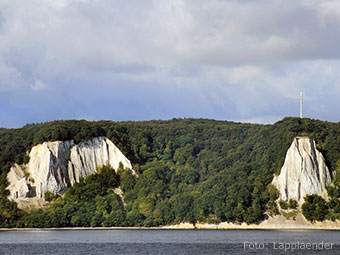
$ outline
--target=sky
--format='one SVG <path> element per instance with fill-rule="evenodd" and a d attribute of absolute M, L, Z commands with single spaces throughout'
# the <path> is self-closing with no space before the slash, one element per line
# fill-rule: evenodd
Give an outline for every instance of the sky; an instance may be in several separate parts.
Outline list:
<path fill-rule="evenodd" d="M 228 0 L 28 0 L 0 0 L 0 127 L 19 127 L 29 123 L 37 123 L 61 119 L 112 120 L 116 121 L 185 118 L 205 118 L 256 123 L 273 123 L 287 116 L 299 116 L 299 92 L 304 92 L 304 117 L 340 122 L 340 1 L 332 0 Z"/>

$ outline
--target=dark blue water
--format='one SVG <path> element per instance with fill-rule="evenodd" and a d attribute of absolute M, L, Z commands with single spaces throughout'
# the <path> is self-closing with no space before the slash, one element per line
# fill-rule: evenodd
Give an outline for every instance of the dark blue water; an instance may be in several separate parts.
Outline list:
<path fill-rule="evenodd" d="M 340 254 L 340 231 L 275 231 L 253 230 L 55 230 L 53 231 L 4 231 L 0 232 L 0 254 L 83 254 L 198 254 Z"/>

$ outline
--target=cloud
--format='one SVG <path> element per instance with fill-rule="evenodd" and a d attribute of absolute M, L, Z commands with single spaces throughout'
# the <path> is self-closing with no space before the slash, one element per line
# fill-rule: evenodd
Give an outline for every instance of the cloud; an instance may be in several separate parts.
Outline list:
<path fill-rule="evenodd" d="M 17 89 L 21 86 L 19 85 L 22 81 L 22 76 L 19 70 L 18 70 L 14 67 L 10 65 L 6 65 L 6 63 L 0 61 L 0 92 L 5 91 L 9 91 Z"/>
<path fill-rule="evenodd" d="M 43 121 L 55 118 L 109 118 L 118 120 L 183 117 L 203 117 L 223 119 L 271 122 L 288 115 L 297 115 L 299 90 L 305 90 L 306 114 L 312 117 L 336 121 L 340 118 L 334 109 L 340 106 L 334 96 L 339 88 L 339 74 L 340 14 L 337 1 L 329 0 L 320 1 L 308 0 L 293 1 L 277 0 L 244 1 L 200 0 L 149 0 L 143 1 L 99 0 L 26 1 L 22 0 L 12 1 L 0 1 L 0 93 L 5 93 L 8 100 L 2 107 L 17 114 L 19 120 L 29 108 L 32 115 L 22 121 Z M 20 121 L 12 120 L 5 125 L 17 125 Z"/>
<path fill-rule="evenodd" d="M 145 1 L 142 6 L 137 0 L 127 3 L 120 1 L 106 1 L 63 1 L 57 5 L 52 1 L 35 1 L 30 5 L 22 1 L 9 2 L 5 7 L 6 13 L 7 34 L 12 46 L 6 49 L 13 53 L 20 51 L 20 54 L 30 54 L 33 49 L 36 54 L 42 54 L 37 67 L 39 71 L 46 71 L 46 67 L 50 68 L 53 62 L 59 67 L 64 64 L 67 68 L 74 65 L 100 66 L 110 67 L 114 70 L 117 65 L 147 66 L 188 64 L 233 66 L 292 60 L 303 60 L 313 58 L 332 58 L 340 56 L 336 47 L 340 40 L 339 21 L 332 19 L 323 20 L 329 12 L 316 10 L 305 4 L 299 2 L 275 1 L 260 1 L 255 3 L 248 1 L 222 1 L 216 0 L 208 1 Z M 34 7 L 39 4 L 40 8 Z"/>
<path fill-rule="evenodd" d="M 35 91 L 47 90 L 48 88 L 48 86 L 40 80 L 38 78 L 31 87 L 32 90 Z"/>

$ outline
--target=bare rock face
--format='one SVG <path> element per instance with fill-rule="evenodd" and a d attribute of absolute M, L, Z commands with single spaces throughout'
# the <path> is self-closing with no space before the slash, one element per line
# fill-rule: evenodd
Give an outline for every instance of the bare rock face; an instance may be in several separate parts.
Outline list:
<path fill-rule="evenodd" d="M 9 189 L 11 193 L 10 197 L 16 198 L 19 199 L 24 198 L 29 195 L 29 191 L 30 191 L 25 177 L 25 173 L 21 166 L 15 164 L 11 169 L 7 176 L 9 183 L 8 189 Z"/>
<path fill-rule="evenodd" d="M 316 148 L 315 141 L 307 137 L 296 137 L 287 152 L 284 164 L 282 168 L 279 176 L 274 177 L 272 183 L 280 192 L 280 198 L 284 200 L 294 199 L 299 202 L 302 199 L 308 194 L 316 194 L 325 196 L 326 186 L 331 185 L 331 176 L 324 159 L 323 155 Z"/>
<path fill-rule="evenodd" d="M 131 163 L 113 143 L 107 137 L 98 137 L 75 145 L 73 141 L 65 141 L 45 142 L 32 148 L 30 155 L 30 160 L 28 164 L 24 166 L 14 165 L 9 172 L 7 177 L 10 184 L 8 187 L 10 194 L 9 198 L 14 199 L 24 199 L 30 197 L 34 197 L 43 198 L 46 191 L 56 194 L 61 193 L 68 187 L 73 185 L 81 179 L 95 173 L 100 166 L 109 165 L 114 169 L 118 169 L 120 161 L 126 168 L 132 169 Z"/>

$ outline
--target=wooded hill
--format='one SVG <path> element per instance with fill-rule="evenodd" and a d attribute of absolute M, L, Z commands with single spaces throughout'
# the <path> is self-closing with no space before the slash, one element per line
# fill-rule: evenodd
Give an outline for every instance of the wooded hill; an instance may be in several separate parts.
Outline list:
<path fill-rule="evenodd" d="M 53 227 L 76 226 L 154 226 L 187 222 L 203 222 L 216 223 L 225 221 L 236 222 L 257 223 L 265 218 L 265 212 L 276 213 L 276 204 L 277 192 L 270 184 L 274 174 L 278 174 L 283 164 L 286 152 L 295 136 L 304 135 L 313 138 L 326 159 L 329 169 L 340 173 L 340 124 L 308 119 L 286 118 L 272 125 L 247 124 L 205 119 L 174 119 L 167 121 L 119 122 L 105 121 L 90 122 L 83 120 L 56 121 L 40 124 L 30 124 L 18 129 L 0 129 L 0 227 Z M 97 173 L 71 188 L 61 197 L 47 194 L 50 204 L 45 208 L 28 213 L 17 209 L 16 204 L 7 199 L 8 194 L 6 176 L 11 166 L 15 163 L 21 164 L 29 161 L 26 152 L 36 145 L 45 141 L 66 140 L 73 140 L 77 143 L 97 136 L 105 136 L 112 140 L 131 162 L 139 177 L 135 177 L 128 171 L 119 170 L 117 174 L 110 167 L 104 167 Z M 322 210 L 322 218 L 340 219 L 340 182 L 338 173 L 336 185 L 330 189 L 331 199 Z M 124 193 L 125 206 L 119 197 L 111 189 L 120 185 Z M 306 212 L 310 213 L 319 199 L 311 199 Z M 312 214 L 310 220 L 321 219 Z"/>

